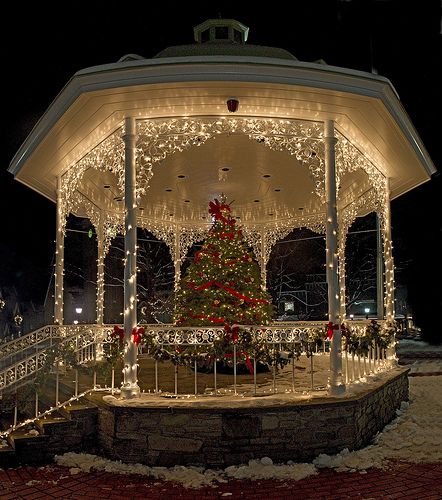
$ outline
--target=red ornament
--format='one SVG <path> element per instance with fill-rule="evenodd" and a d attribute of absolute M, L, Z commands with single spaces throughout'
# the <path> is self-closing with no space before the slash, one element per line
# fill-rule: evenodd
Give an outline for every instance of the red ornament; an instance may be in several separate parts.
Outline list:
<path fill-rule="evenodd" d="M 239 106 L 239 102 L 238 99 L 234 98 L 229 98 L 227 101 L 227 108 L 229 112 L 233 113 L 237 111 Z"/>

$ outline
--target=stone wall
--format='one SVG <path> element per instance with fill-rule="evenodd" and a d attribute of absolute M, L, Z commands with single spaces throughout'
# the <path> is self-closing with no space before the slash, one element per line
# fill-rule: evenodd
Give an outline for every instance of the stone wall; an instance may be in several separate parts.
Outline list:
<path fill-rule="evenodd" d="M 356 397 L 341 399 L 323 399 L 319 402 L 310 401 L 275 407 L 270 404 L 265 406 L 229 409 L 220 407 L 203 409 L 176 407 L 125 407 L 109 405 L 100 405 L 98 417 L 98 444 L 102 453 L 110 458 L 131 462 L 138 462 L 150 465 L 171 466 L 178 464 L 193 464 L 215 467 L 244 463 L 253 458 L 270 457 L 274 462 L 297 461 L 310 461 L 320 453 L 334 454 L 345 448 L 357 449 L 369 443 L 376 433 L 395 417 L 395 411 L 403 401 L 408 399 L 408 369 L 396 368 L 386 381 Z"/>

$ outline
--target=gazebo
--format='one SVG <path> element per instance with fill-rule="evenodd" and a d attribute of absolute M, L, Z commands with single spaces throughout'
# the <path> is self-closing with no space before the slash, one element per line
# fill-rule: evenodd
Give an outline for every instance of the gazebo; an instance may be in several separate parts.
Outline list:
<path fill-rule="evenodd" d="M 285 50 L 247 44 L 248 27 L 232 19 L 208 20 L 194 28 L 195 44 L 167 48 L 150 60 L 131 53 L 117 62 L 78 71 L 57 96 L 12 160 L 9 171 L 21 182 L 57 203 L 54 324 L 63 325 L 64 242 L 66 218 L 70 213 L 90 219 L 96 230 L 98 243 L 96 324 L 104 324 L 104 262 L 113 238 L 119 233 L 125 234 L 124 327 L 127 342 L 122 399 L 137 397 L 141 393 L 137 381 L 137 348 L 130 334 L 137 324 L 136 287 L 137 226 L 145 228 L 167 244 L 175 267 L 175 284 L 179 283 L 181 263 L 192 244 L 204 238 L 212 223 L 207 217 L 207 202 L 223 192 L 235 200 L 234 213 L 261 266 L 263 282 L 272 246 L 295 228 L 306 227 L 326 235 L 326 261 L 328 292 L 328 318 L 334 329 L 330 360 L 330 394 L 335 395 L 346 391 L 341 372 L 341 324 L 345 319 L 345 248 L 347 231 L 356 218 L 376 211 L 382 236 L 383 288 L 383 318 L 388 322 L 394 321 L 394 272 L 391 235 L 390 201 L 428 180 L 436 170 L 390 82 L 382 76 L 315 63 L 301 62 Z"/>

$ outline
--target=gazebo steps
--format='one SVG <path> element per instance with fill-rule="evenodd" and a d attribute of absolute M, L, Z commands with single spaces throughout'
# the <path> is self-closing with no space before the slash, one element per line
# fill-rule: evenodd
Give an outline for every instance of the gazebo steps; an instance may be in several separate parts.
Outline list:
<path fill-rule="evenodd" d="M 39 419 L 25 427 L 15 430 L 8 435 L 7 446 L 0 447 L 0 467 L 8 467 L 27 464 L 38 464 L 51 462 L 55 455 L 71 451 L 94 451 L 96 439 L 96 427 L 98 408 L 87 401 L 81 401 L 62 408 L 44 418 Z"/>

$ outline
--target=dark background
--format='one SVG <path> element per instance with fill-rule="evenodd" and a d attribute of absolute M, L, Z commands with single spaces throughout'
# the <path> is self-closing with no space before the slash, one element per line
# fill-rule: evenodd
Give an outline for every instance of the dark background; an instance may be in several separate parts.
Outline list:
<path fill-rule="evenodd" d="M 14 180 L 6 170 L 14 154 L 44 111 L 73 74 L 81 68 L 117 61 L 125 53 L 136 53 L 149 58 L 168 46 L 193 42 L 192 26 L 212 17 L 235 18 L 250 27 L 249 43 L 282 47 L 293 53 L 301 61 L 312 61 L 322 58 L 329 64 L 366 71 L 374 70 L 391 80 L 437 168 L 441 165 L 440 91 L 441 51 L 441 18 L 439 0 L 408 2 L 388 0 L 342 1 L 334 0 L 316 1 L 266 2 L 258 7 L 255 2 L 224 1 L 180 2 L 147 2 L 85 1 L 39 4 L 24 4 L 17 2 L 8 5 L 8 15 L 4 13 L 1 34 L 3 103 L 3 142 L 0 181 L 1 238 L 0 243 L 0 287 L 15 285 L 22 299 L 42 302 L 48 285 L 54 248 L 55 206 L 50 202 Z M 416 320 L 426 336 L 440 339 L 442 307 L 441 278 L 441 204 L 442 190 L 440 176 L 392 202 L 394 255 L 401 268 L 401 280 L 408 286 L 410 303 Z"/>

